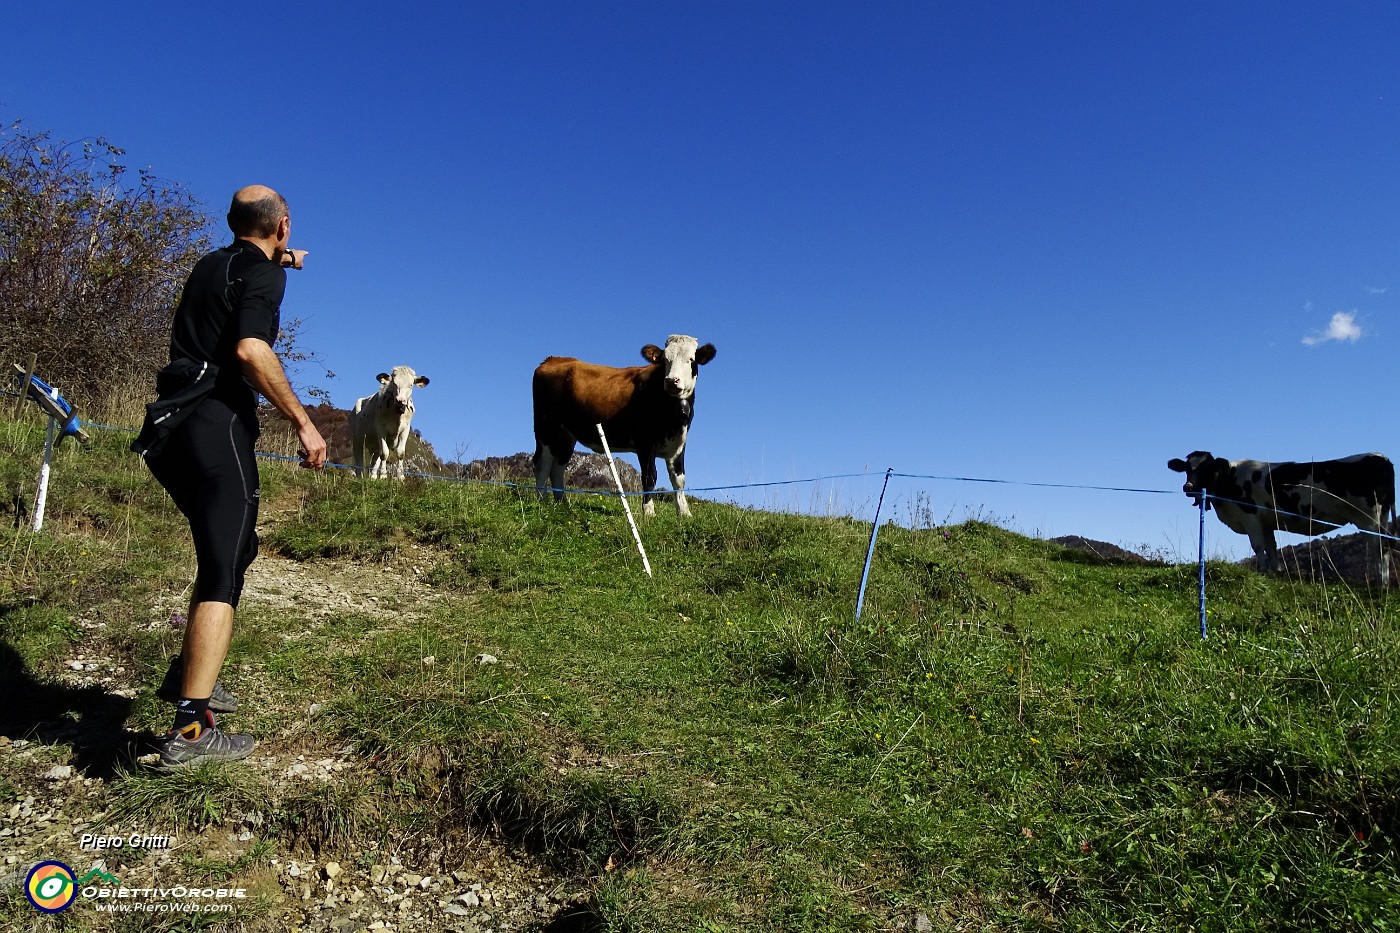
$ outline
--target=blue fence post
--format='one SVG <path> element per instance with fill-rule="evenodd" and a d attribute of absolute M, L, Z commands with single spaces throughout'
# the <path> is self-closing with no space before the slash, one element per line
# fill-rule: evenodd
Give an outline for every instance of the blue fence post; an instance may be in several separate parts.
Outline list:
<path fill-rule="evenodd" d="M 1200 494 L 1199 507 L 1198 578 L 1198 602 L 1200 634 L 1204 641 L 1207 637 L 1206 580 L 1204 546 L 1205 536 L 1204 531 L 1208 497 L 1203 489 Z"/>
<path fill-rule="evenodd" d="M 883 501 L 893 469 L 888 467 L 878 501 L 860 584 L 855 614 L 855 621 L 859 622 L 863 606 L 863 602 L 877 536 Z"/>

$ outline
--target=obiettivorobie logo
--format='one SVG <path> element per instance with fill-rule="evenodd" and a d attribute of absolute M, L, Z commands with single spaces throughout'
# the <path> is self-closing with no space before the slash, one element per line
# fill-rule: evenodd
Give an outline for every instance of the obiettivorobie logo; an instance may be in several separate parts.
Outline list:
<path fill-rule="evenodd" d="M 81 878 L 76 878 L 71 868 L 64 863 L 51 860 L 36 865 L 28 874 L 25 885 L 25 892 L 28 899 L 35 908 L 46 913 L 56 913 L 67 909 L 75 900 L 81 887 L 95 880 L 120 886 L 120 880 L 100 869 L 94 868 Z"/>
<path fill-rule="evenodd" d="M 134 888 L 126 887 L 123 882 L 100 867 L 94 867 L 79 878 L 66 863 L 48 859 L 31 868 L 25 880 L 25 895 L 36 910 L 51 914 L 66 910 L 79 898 L 91 903 L 96 910 L 123 913 L 232 913 L 236 903 L 249 897 L 247 889 L 240 887 L 204 887 L 197 884 L 154 885 Z"/>

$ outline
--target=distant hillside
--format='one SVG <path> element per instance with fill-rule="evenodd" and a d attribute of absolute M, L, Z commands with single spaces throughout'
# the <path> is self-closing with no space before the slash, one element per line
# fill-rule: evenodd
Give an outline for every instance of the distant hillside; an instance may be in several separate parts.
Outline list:
<path fill-rule="evenodd" d="M 1367 583 L 1375 575 L 1372 568 L 1371 536 L 1360 533 L 1310 540 L 1298 545 L 1280 548 L 1279 553 L 1281 567 L 1292 575 L 1315 582 L 1340 580 L 1355 583 Z M 1387 542 L 1386 552 L 1390 570 L 1391 586 L 1400 585 L 1400 550 L 1391 542 Z M 1252 563 L 1252 556 L 1244 562 Z"/>
<path fill-rule="evenodd" d="M 508 482 L 531 486 L 536 482 L 532 454 L 524 451 L 505 457 L 489 457 L 464 464 L 449 464 L 448 469 L 465 478 L 493 482 Z M 565 486 L 572 489 L 614 490 L 616 486 L 605 455 L 580 452 L 572 458 L 565 473 Z M 642 490 L 639 470 L 621 458 L 614 458 L 624 489 L 634 492 Z"/>
<path fill-rule="evenodd" d="M 1076 535 L 1070 535 L 1050 539 L 1050 543 L 1094 556 L 1104 563 L 1131 564 L 1161 564 L 1161 561 L 1153 560 L 1110 543 L 1089 539 Z"/>

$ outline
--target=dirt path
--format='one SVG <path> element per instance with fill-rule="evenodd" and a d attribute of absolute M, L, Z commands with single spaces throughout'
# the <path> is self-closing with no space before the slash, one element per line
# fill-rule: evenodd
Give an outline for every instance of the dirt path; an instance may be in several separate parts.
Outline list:
<path fill-rule="evenodd" d="M 0 734 L 0 888 L 9 891 L 0 921 L 38 918 L 19 890 L 32 866 L 49 859 L 64 862 L 80 876 L 96 868 L 119 880 L 124 889 L 166 888 L 190 881 L 191 865 L 229 864 L 224 885 L 244 888 L 255 907 L 226 929 L 312 931 L 316 933 L 369 930 L 468 933 L 544 929 L 575 898 L 565 881 L 531 858 L 487 838 L 438 840 L 431 825 L 354 847 L 286 848 L 278 835 L 265 836 L 262 829 L 284 817 L 278 805 L 342 783 L 371 780 L 368 763 L 350 749 L 319 745 L 313 729 L 266 737 L 248 761 L 226 767 L 251 769 L 268 797 L 257 806 L 236 808 L 198 834 L 139 824 L 104 825 L 104 816 L 125 784 L 123 775 L 82 750 L 112 746 L 112 735 L 120 735 L 129 700 L 150 686 L 135 682 L 137 674 L 102 652 L 101 620 L 83 619 L 76 623 L 93 631 L 61 662 L 61 684 L 38 687 L 75 700 L 70 707 L 100 701 L 120 713 L 98 714 L 86 706 L 66 714 L 62 721 L 39 723 L 26 735 Z M 349 611 L 400 623 L 421 617 L 443 598 L 421 580 L 432 555 L 412 556 L 393 568 L 369 568 L 333 561 L 296 562 L 265 551 L 250 569 L 243 605 L 293 613 L 310 628 Z M 131 920 L 97 910 L 93 899 L 80 899 L 63 915 L 79 930 L 107 930 Z M 83 834 L 128 838 L 132 834 L 166 839 L 162 846 L 96 848 Z M 124 903 L 182 903 L 169 895 L 140 897 Z M 174 607 L 152 606 L 153 619 L 168 618 Z"/>

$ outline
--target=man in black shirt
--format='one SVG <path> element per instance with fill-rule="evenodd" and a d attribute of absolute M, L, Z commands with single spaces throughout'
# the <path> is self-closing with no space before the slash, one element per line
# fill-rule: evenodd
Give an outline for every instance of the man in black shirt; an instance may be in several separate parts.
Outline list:
<path fill-rule="evenodd" d="M 296 426 L 304 466 L 320 470 L 326 459 L 326 443 L 297 398 L 272 347 L 278 334 L 287 267 L 301 269 L 306 251 L 288 249 L 290 218 L 285 200 L 271 189 L 257 184 L 236 191 L 227 217 L 235 242 L 201 258 L 188 278 L 172 325 L 171 363 L 158 378 L 159 399 L 148 408 L 147 422 L 133 449 L 143 454 L 151 470 L 190 522 L 199 567 L 180 656 L 173 661 L 158 694 L 177 703 L 174 724 L 159 744 L 161 768 L 178 769 L 206 760 L 229 760 L 247 757 L 256 743 L 252 737 L 219 731 L 211 711 L 230 711 L 238 705 L 217 680 L 231 640 L 234 616 L 247 569 L 257 554 L 256 525 L 259 489 L 254 447 L 258 432 L 256 393 L 260 393 Z"/>

